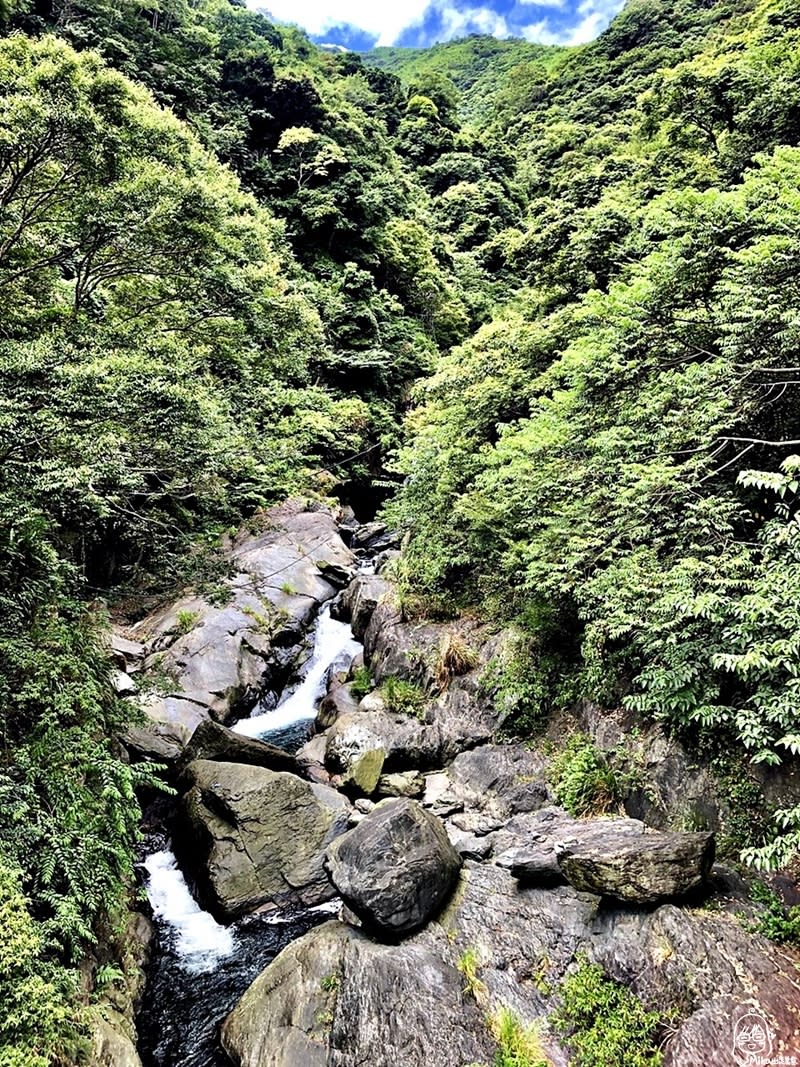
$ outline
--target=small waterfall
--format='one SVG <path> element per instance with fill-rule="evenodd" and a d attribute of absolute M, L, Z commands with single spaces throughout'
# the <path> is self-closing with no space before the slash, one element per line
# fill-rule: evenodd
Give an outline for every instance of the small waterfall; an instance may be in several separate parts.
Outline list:
<path fill-rule="evenodd" d="M 154 915 L 170 931 L 173 950 L 181 966 L 188 972 L 197 974 L 213 970 L 220 961 L 234 953 L 235 937 L 233 931 L 217 923 L 210 914 L 202 910 L 192 896 L 174 855 L 170 850 L 163 850 L 148 855 L 143 864 L 148 873 L 146 890 Z"/>
<path fill-rule="evenodd" d="M 240 720 L 233 726 L 233 730 L 245 736 L 280 741 L 275 736 L 315 719 L 318 702 L 324 694 L 326 679 L 331 668 L 339 665 L 346 666 L 353 657 L 362 650 L 362 645 L 354 639 L 350 624 L 333 620 L 330 616 L 330 606 L 326 605 L 320 613 L 315 630 L 313 652 L 304 676 L 298 688 L 274 709 Z"/>
<path fill-rule="evenodd" d="M 194 901 L 172 853 L 166 849 L 150 854 L 143 864 L 148 872 L 147 893 L 153 909 L 160 947 L 150 966 L 143 1007 L 139 1017 L 139 1050 L 145 1067 L 231 1067 L 218 1045 L 218 1026 L 258 974 L 285 946 L 339 910 L 337 900 L 310 909 L 243 916 L 228 928 L 220 925 Z"/>
<path fill-rule="evenodd" d="M 339 910 L 338 900 L 315 908 L 246 915 L 225 928 L 195 902 L 175 859 L 161 837 L 142 863 L 148 874 L 146 889 L 153 910 L 159 945 L 150 965 L 144 1000 L 139 1016 L 139 1050 L 145 1067 L 231 1067 L 218 1042 L 218 1025 L 265 966 L 288 944 Z M 307 738 L 331 668 L 344 667 L 364 647 L 354 639 L 349 625 L 331 619 L 329 604 L 318 615 L 314 632 L 313 649 L 299 686 L 276 708 L 240 721 L 233 728 L 242 735 L 264 738 L 292 752 Z"/>

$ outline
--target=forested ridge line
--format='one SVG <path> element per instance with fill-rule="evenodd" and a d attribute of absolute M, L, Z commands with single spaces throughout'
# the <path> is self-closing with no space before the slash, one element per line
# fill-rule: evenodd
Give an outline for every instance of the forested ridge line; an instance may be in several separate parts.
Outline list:
<path fill-rule="evenodd" d="M 431 616 L 473 611 L 518 628 L 517 654 L 500 667 L 500 692 L 514 712 L 508 728 L 523 736 L 552 711 L 583 697 L 656 717 L 700 745 L 725 750 L 739 775 L 791 760 L 800 748 L 800 538 L 797 517 L 800 423 L 797 358 L 800 150 L 800 5 L 793 0 L 631 1 L 599 40 L 572 50 L 474 38 L 415 54 L 337 55 L 317 50 L 303 35 L 226 0 L 161 4 L 0 0 L 0 508 L 0 912 L 4 918 L 0 952 L 0 1064 L 35 1066 L 79 1061 L 88 992 L 75 967 L 94 942 L 108 942 L 127 895 L 139 815 L 135 790 L 151 776 L 122 761 L 113 739 L 127 712 L 111 688 L 102 627 L 107 611 L 136 615 L 171 590 L 215 582 L 219 536 L 291 493 L 380 505 L 409 538 L 402 565 L 407 610 Z M 742 858 L 763 865 L 789 864 L 797 848 L 800 810 L 789 805 L 753 820 Z"/>

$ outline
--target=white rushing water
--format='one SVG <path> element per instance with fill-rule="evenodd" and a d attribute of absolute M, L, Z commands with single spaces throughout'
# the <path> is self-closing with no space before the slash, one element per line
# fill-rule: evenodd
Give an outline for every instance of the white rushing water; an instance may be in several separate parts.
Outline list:
<path fill-rule="evenodd" d="M 236 948 L 236 932 L 217 923 L 210 914 L 202 910 L 192 896 L 172 851 L 164 850 L 148 855 L 144 861 L 148 876 L 146 889 L 154 914 L 170 928 L 174 937 L 174 949 L 182 969 L 197 974 L 213 971 L 221 960 L 231 956 Z M 324 693 L 327 674 L 331 666 L 345 666 L 363 648 L 354 638 L 349 625 L 331 619 L 329 605 L 320 614 L 315 627 L 313 652 L 306 667 L 306 672 L 298 688 L 275 709 L 238 722 L 232 729 L 246 736 L 258 737 L 313 719 L 319 702 Z M 267 920 L 276 924 L 291 921 L 283 915 Z"/>
<path fill-rule="evenodd" d="M 261 922 L 266 925 L 277 926 L 290 924 L 296 922 L 299 915 L 307 916 L 316 915 L 337 915 L 341 908 L 341 902 L 338 898 L 305 909 L 301 912 L 279 912 L 275 914 L 261 917 Z"/>
<path fill-rule="evenodd" d="M 326 677 L 329 669 L 341 663 L 344 667 L 362 649 L 362 645 L 355 640 L 350 625 L 330 618 L 330 607 L 325 605 L 316 623 L 313 652 L 304 677 L 298 688 L 275 709 L 239 721 L 231 728 L 236 732 L 249 737 L 257 738 L 315 717 L 319 701 L 324 694 Z"/>
<path fill-rule="evenodd" d="M 196 974 L 213 970 L 220 960 L 234 953 L 235 937 L 231 930 L 217 923 L 211 915 L 201 909 L 192 896 L 172 852 L 164 850 L 149 855 L 143 862 L 149 876 L 146 889 L 153 912 L 171 928 L 175 936 L 175 950 L 186 970 Z"/>

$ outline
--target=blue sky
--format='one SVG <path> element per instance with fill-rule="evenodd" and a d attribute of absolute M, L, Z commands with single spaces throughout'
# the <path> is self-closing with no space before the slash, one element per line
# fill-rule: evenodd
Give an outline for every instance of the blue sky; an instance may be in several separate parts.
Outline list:
<path fill-rule="evenodd" d="M 489 0 L 405 0 L 401 4 L 377 0 L 265 0 L 257 5 L 278 21 L 298 24 L 317 40 L 363 49 L 376 45 L 424 46 L 474 33 L 489 34 L 500 37 L 514 36 L 545 44 L 580 44 L 595 38 L 623 6 L 624 0 Z"/>

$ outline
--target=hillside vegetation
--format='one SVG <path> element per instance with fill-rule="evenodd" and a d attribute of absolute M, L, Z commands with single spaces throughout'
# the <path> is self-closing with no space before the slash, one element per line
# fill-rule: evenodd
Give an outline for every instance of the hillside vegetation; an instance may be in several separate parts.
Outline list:
<path fill-rule="evenodd" d="M 524 221 L 502 230 L 479 251 L 518 287 L 469 342 L 447 355 L 419 390 L 401 467 L 408 480 L 392 512 L 413 534 L 405 562 L 408 583 L 437 601 L 449 599 L 518 620 L 525 649 L 529 720 L 580 693 L 630 706 L 679 727 L 707 733 L 746 752 L 756 762 L 777 764 L 798 750 L 798 484 L 800 423 L 796 362 L 798 207 L 798 15 L 788 4 L 719 5 L 670 12 L 645 1 L 630 4 L 601 39 L 565 61 L 553 76 L 541 69 L 539 97 L 513 118 L 496 117 L 486 132 L 516 146 L 516 187 L 525 198 Z M 771 843 L 750 842 L 744 853 L 757 863 L 787 861 L 797 843 L 798 810 L 777 813 L 784 834 Z M 443 191 L 436 210 L 451 196 L 475 202 L 462 182 Z"/>
<path fill-rule="evenodd" d="M 747 766 L 780 764 L 800 751 L 800 424 L 798 346 L 800 304 L 800 4 L 795 0 L 631 0 L 606 33 L 581 49 L 559 49 L 479 38 L 422 51 L 331 56 L 301 35 L 226 0 L 144 5 L 127 0 L 0 0 L 0 729 L 0 999 L 14 1008 L 0 1023 L 0 1066 L 77 1062 L 82 1030 L 75 963 L 114 922 L 128 891 L 142 773 L 122 761 L 112 739 L 125 714 L 111 687 L 103 632 L 108 611 L 137 614 L 169 591 L 214 577 L 218 537 L 292 492 L 379 506 L 409 535 L 402 566 L 405 589 L 429 614 L 471 611 L 518 628 L 518 652 L 502 683 L 515 694 L 517 733 L 579 697 L 635 709 Z M 800 808 L 773 811 L 770 834 L 740 842 L 746 862 L 786 865 L 800 842 Z"/>

